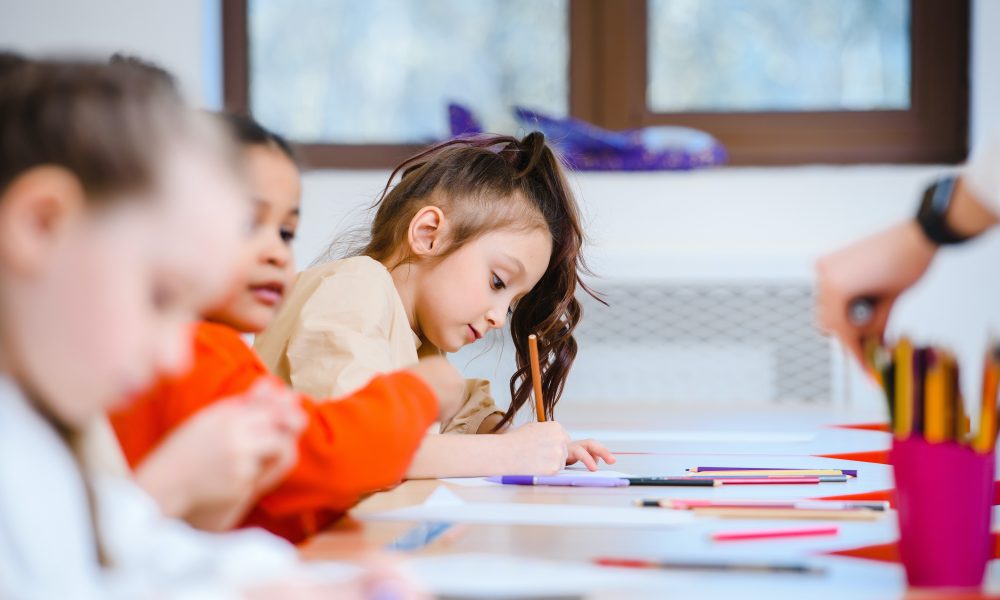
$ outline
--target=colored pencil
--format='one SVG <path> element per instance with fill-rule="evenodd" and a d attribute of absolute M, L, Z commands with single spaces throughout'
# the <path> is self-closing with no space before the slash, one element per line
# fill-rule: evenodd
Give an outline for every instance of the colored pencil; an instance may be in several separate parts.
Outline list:
<path fill-rule="evenodd" d="M 962 441 L 962 426 L 961 422 L 964 418 L 964 412 L 959 405 L 959 388 L 957 360 L 954 355 L 949 352 L 942 352 L 940 356 L 942 361 L 945 395 L 945 421 L 946 439 L 954 441 Z"/>
<path fill-rule="evenodd" d="M 931 352 L 924 389 L 925 401 L 925 436 L 928 442 L 939 443 L 949 439 L 947 395 L 947 379 L 945 357 L 942 353 Z"/>
<path fill-rule="evenodd" d="M 602 477 L 598 476 L 584 477 L 557 475 L 551 476 L 508 475 L 504 476 L 493 476 L 485 478 L 491 482 L 506 485 L 541 486 L 586 487 L 622 487 L 630 485 L 626 479 L 617 477 Z"/>
<path fill-rule="evenodd" d="M 984 362 L 984 372 L 981 399 L 979 430 L 973 444 L 974 449 L 978 452 L 983 453 L 991 451 L 995 445 L 997 425 L 997 399 L 998 381 L 1000 381 L 1000 373 L 991 352 L 987 356 Z"/>
<path fill-rule="evenodd" d="M 839 469 L 749 469 L 717 470 L 705 470 L 700 468 L 700 470 L 694 472 L 699 476 L 738 476 L 742 475 L 759 476 L 810 476 L 833 475 L 848 475 Z"/>
<path fill-rule="evenodd" d="M 837 482 L 842 483 L 848 481 L 848 476 L 844 475 L 810 475 L 806 474 L 800 475 L 719 475 L 708 475 L 694 474 L 689 476 L 690 479 L 698 479 L 702 478 L 707 479 L 732 480 L 745 479 L 758 479 L 762 478 L 771 479 L 799 479 L 804 477 L 809 478 L 815 477 L 819 479 L 820 483 L 833 483 Z"/>
<path fill-rule="evenodd" d="M 815 527 L 791 529 L 743 530 L 735 531 L 724 531 L 711 534 L 711 539 L 715 541 L 733 541 L 798 537 L 829 535 L 836 535 L 839 531 L 839 527 L 835 526 L 824 526 L 820 527 Z"/>
<path fill-rule="evenodd" d="M 546 417 L 544 407 L 542 392 L 542 387 L 536 334 L 529 334 L 528 339 L 530 366 L 533 386 L 536 411 L 536 415 L 538 422 L 546 422 Z"/>
<path fill-rule="evenodd" d="M 895 425 L 897 417 L 895 398 L 895 391 L 896 387 L 895 380 L 896 367 L 894 362 L 891 357 L 893 353 L 887 350 L 886 353 L 887 356 L 883 371 L 883 390 L 887 401 L 888 411 L 890 416 L 891 432 L 895 433 Z"/>
<path fill-rule="evenodd" d="M 915 347 L 905 336 L 893 347 L 866 345 L 864 361 L 878 364 L 882 374 L 883 389 L 890 409 L 891 431 L 896 438 L 922 437 L 930 443 L 952 442 L 961 445 L 967 445 L 980 454 L 995 450 L 1000 421 L 1000 397 L 1000 347 L 991 341 L 989 350 L 983 364 L 983 385 L 976 416 L 977 428 L 975 432 L 971 432 L 972 418 L 961 394 L 960 371 L 955 356 L 947 350 L 936 347 Z M 717 477 L 722 477 L 705 466 L 688 470 Z M 734 470 L 729 468 L 714 468 L 715 471 Z"/>
<path fill-rule="evenodd" d="M 723 518 L 748 519 L 801 520 L 836 520 L 869 521 L 877 520 L 883 517 L 886 513 L 864 509 L 836 510 L 785 509 L 736 507 L 732 508 L 714 507 L 696 507 L 691 509 L 696 515 Z"/>
<path fill-rule="evenodd" d="M 913 427 L 913 347 L 909 340 L 904 337 L 897 343 L 894 354 L 895 362 L 895 415 L 894 432 L 897 439 L 905 439 L 912 433 Z"/>
<path fill-rule="evenodd" d="M 948 384 L 949 388 L 950 401 L 952 405 L 953 421 L 953 439 L 962 445 L 967 442 L 967 434 L 969 430 L 969 419 L 966 412 L 964 400 L 961 393 L 960 386 L 960 371 L 956 360 L 952 365 Z"/>
<path fill-rule="evenodd" d="M 926 375 L 928 348 L 915 348 L 912 357 L 913 368 L 912 375 L 912 381 L 913 425 L 912 434 L 920 435 L 924 434 L 925 423 L 925 392 L 924 388 Z"/>
<path fill-rule="evenodd" d="M 626 478 L 630 486 L 667 486 L 690 487 L 717 487 L 723 484 L 720 480 L 710 479 L 678 478 L 653 477 L 632 477 Z"/>
<path fill-rule="evenodd" d="M 843 474 L 852 477 L 858 477 L 858 471 L 853 469 L 816 469 L 794 468 L 766 467 L 727 467 L 705 466 L 693 467 L 687 469 L 688 472 L 699 473 L 711 472 L 716 471 L 720 472 L 737 471 L 748 471 L 752 472 L 769 471 L 776 471 L 780 472 L 793 471 L 808 471 L 813 474 L 819 474 L 820 471 L 830 471 L 834 474 Z"/>
<path fill-rule="evenodd" d="M 720 481 L 725 485 L 745 485 L 768 484 L 817 484 L 821 483 L 819 477 L 800 477 L 796 478 L 750 478 L 728 479 L 715 479 L 715 481 Z"/>
<path fill-rule="evenodd" d="M 654 506 L 678 509 L 688 509 L 704 507 L 741 508 L 769 508 L 823 510 L 857 510 L 861 509 L 885 512 L 889 507 L 889 503 L 884 501 L 837 501 L 815 500 L 728 500 L 692 499 L 647 499 L 638 501 L 636 505 L 649 507 Z"/>
<path fill-rule="evenodd" d="M 659 569 L 680 570 L 760 572 L 769 573 L 821 574 L 825 571 L 824 567 L 802 563 L 761 563 L 739 562 L 658 561 L 642 559 L 620 558 L 598 558 L 593 560 L 597 565 L 612 567 Z"/>

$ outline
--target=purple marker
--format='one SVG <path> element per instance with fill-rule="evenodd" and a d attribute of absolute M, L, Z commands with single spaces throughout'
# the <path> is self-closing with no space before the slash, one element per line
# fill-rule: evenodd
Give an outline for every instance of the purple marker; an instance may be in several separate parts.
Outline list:
<path fill-rule="evenodd" d="M 566 486 L 576 487 L 621 487 L 629 485 L 629 481 L 623 478 L 611 477 L 543 476 L 510 475 L 508 476 L 499 476 L 487 477 L 487 481 L 508 485 Z"/>

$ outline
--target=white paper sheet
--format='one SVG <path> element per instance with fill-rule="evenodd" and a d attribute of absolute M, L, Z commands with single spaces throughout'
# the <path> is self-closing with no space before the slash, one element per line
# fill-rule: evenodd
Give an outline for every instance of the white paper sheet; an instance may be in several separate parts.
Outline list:
<path fill-rule="evenodd" d="M 553 597 L 560 598 L 587 597 L 599 591 L 612 590 L 618 592 L 648 586 L 651 580 L 649 574 L 641 571 L 627 572 L 617 569 L 609 569 L 583 563 L 537 559 L 485 553 L 467 553 L 415 558 L 406 562 L 407 569 L 438 596 L 469 598 L 534 598 Z M 624 595 L 615 597 L 631 597 Z"/>
<path fill-rule="evenodd" d="M 568 599 L 597 597 L 618 600 L 659 600 L 677 598 L 707 600 L 730 600 L 734 598 L 767 598 L 771 600 L 843 600 L 881 600 L 905 596 L 905 582 L 901 567 L 897 565 L 839 557 L 813 557 L 806 562 L 824 565 L 829 571 L 823 576 L 726 572 L 671 571 L 607 568 L 591 565 L 585 562 L 564 561 L 484 553 L 457 554 L 417 557 L 403 563 L 407 570 L 426 583 L 426 587 L 439 597 L 478 599 Z"/>
<path fill-rule="evenodd" d="M 694 518 L 691 511 L 653 510 L 634 507 L 597 506 L 566 504 L 496 503 L 465 502 L 446 487 L 442 486 L 437 488 L 423 504 L 371 514 L 356 516 L 365 520 L 413 521 L 488 524 L 596 527 L 606 526 L 623 527 L 670 527 L 692 522 Z"/>
<path fill-rule="evenodd" d="M 692 443 L 801 443 L 813 441 L 817 435 L 813 433 L 759 432 L 722 431 L 675 431 L 655 430 L 651 431 L 631 430 L 574 430 L 569 433 L 573 439 L 591 438 L 603 443 L 629 441 L 646 441 Z"/>

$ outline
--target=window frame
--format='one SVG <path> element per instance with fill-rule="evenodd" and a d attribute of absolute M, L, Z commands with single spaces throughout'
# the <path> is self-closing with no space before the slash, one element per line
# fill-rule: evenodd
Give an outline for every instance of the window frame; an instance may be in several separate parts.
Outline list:
<path fill-rule="evenodd" d="M 911 0 L 911 104 L 907 110 L 768 112 L 712 112 L 656 113 L 649 110 L 646 103 L 647 67 L 647 0 L 569 0 L 569 114 L 608 129 L 623 129 L 654 125 L 678 125 L 703 129 L 718 138 L 728 148 L 730 165 L 774 166 L 813 163 L 846 164 L 871 163 L 955 163 L 964 160 L 968 149 L 968 91 L 970 0 Z M 229 111 L 249 111 L 249 40 L 247 22 L 247 0 L 222 0 L 224 104 Z M 312 167 L 348 169 L 389 168 L 425 147 L 418 144 L 351 144 L 311 143 L 296 145 L 304 163 Z"/>

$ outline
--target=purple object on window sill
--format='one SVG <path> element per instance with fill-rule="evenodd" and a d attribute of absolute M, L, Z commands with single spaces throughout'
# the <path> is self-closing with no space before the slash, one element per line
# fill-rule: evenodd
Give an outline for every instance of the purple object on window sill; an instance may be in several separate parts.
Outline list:
<path fill-rule="evenodd" d="M 727 157 L 724 147 L 712 136 L 702 131 L 684 127 L 661 126 L 619 131 L 610 131 L 577 119 L 569 118 L 554 118 L 523 108 L 515 108 L 516 117 L 528 129 L 541 131 L 560 152 L 570 168 L 583 171 L 628 171 L 687 170 L 724 164 Z M 471 112 L 463 106 L 452 104 L 448 106 L 452 137 L 483 133 L 482 127 Z"/>

